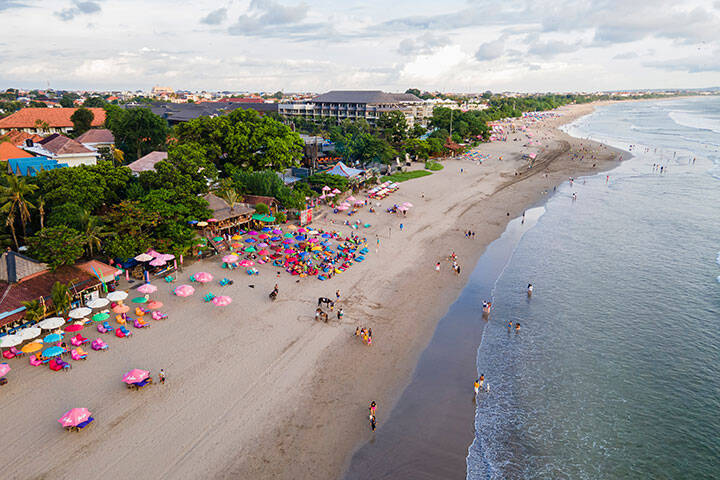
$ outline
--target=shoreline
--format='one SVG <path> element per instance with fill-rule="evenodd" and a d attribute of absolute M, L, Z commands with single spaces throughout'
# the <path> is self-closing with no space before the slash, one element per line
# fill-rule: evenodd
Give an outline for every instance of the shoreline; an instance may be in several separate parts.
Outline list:
<path fill-rule="evenodd" d="M 163 302 L 170 318 L 127 339 L 110 339 L 107 353 L 93 353 L 66 375 L 29 366 L 26 361 L 14 362 L 11 384 L 4 386 L 0 404 L 8 431 L 25 432 L 10 444 L 2 469 L 9 477 L 40 478 L 51 473 L 57 478 L 129 477 L 176 478 L 338 478 L 346 471 L 355 450 L 372 438 L 367 423 L 367 406 L 372 399 L 378 403 L 378 425 L 380 430 L 411 379 L 417 363 L 451 304 L 458 298 L 472 269 L 488 245 L 502 234 L 509 220 L 541 200 L 568 177 L 605 170 L 617 163 L 617 151 L 593 142 L 572 138 L 554 128 L 562 121 L 568 122 L 593 110 L 592 104 L 560 108 L 564 116 L 545 120 L 533 126 L 545 145 L 533 170 L 515 176 L 513 172 L 523 168 L 520 143 L 507 141 L 479 146 L 494 157 L 480 165 L 467 159 L 443 161 L 444 170 L 401 184 L 401 189 L 383 202 L 383 207 L 408 200 L 416 205 L 405 217 L 363 211 L 356 216 L 373 225 L 365 231 L 371 252 L 362 263 L 326 282 L 299 279 L 263 266 L 260 276 L 251 280 L 240 271 L 233 272 L 234 286 L 208 285 L 186 300 L 171 296 L 169 286 L 159 284 L 153 299 Z M 138 392 L 127 392 L 118 377 L 130 368 L 166 369 L 168 383 Z M 96 420 L 91 430 L 74 436 L 58 430 L 55 420 L 63 411 L 76 406 L 90 407 Z M 317 297 L 331 295 L 341 289 L 344 320 L 321 324 L 312 320 Z M 209 271 L 218 278 L 228 275 L 216 258 L 188 265 L 179 276 L 178 284 L 199 271 Z M 569 153 L 589 145 L 603 157 L 594 169 L 569 158 Z M 220 290 L 234 299 L 231 308 L 208 308 L 199 295 Z M 339 223 L 345 216 L 324 215 L 312 226 L 349 231 Z M 373 328 L 373 347 L 367 347 L 352 335 L 357 326 Z M 41 441 L 63 446 L 33 457 L 23 454 Z M 457 277 L 444 260 L 454 250 L 464 271 Z M 277 302 L 269 302 L 266 295 L 277 281 L 281 294 Z M 473 241 L 462 236 L 468 228 L 478 233 Z M 445 262 L 440 273 L 433 269 L 437 261 Z M 159 451 L 166 453 L 160 463 L 154 453 Z M 108 462 L 107 451 L 115 452 Z"/>

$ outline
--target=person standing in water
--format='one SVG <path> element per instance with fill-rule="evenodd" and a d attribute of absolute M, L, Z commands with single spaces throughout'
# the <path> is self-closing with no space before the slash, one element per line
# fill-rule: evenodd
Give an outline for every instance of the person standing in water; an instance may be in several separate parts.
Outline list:
<path fill-rule="evenodd" d="M 476 380 L 474 383 L 474 393 L 476 397 L 477 397 L 479 390 L 480 385 L 479 380 L 480 379 L 476 379 Z"/>

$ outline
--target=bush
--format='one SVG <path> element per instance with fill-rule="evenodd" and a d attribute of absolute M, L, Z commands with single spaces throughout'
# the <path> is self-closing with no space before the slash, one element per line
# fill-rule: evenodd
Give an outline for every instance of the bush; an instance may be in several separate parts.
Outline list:
<path fill-rule="evenodd" d="M 255 207 L 255 209 L 256 213 L 261 214 L 267 214 L 271 213 L 269 208 L 266 204 L 262 203 L 258 203 Z"/>
<path fill-rule="evenodd" d="M 280 212 L 275 215 L 275 217 L 277 222 L 281 224 L 286 222 L 287 220 L 286 214 L 281 212 Z"/>
<path fill-rule="evenodd" d="M 408 172 L 400 172 L 389 175 L 384 176 L 379 179 L 383 182 L 387 181 L 398 182 L 402 182 L 416 178 L 432 175 L 432 173 L 428 171 L 424 170 L 416 170 Z"/>
<path fill-rule="evenodd" d="M 434 171 L 438 171 L 443 170 L 444 166 L 438 162 L 432 161 L 427 161 L 425 165 L 425 169 L 428 170 Z"/>

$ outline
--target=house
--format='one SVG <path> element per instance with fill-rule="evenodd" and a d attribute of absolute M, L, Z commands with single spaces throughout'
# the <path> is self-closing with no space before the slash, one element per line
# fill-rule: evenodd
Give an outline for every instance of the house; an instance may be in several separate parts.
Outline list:
<path fill-rule="evenodd" d="M 33 155 L 17 147 L 9 142 L 0 142 L 0 162 L 6 162 L 10 159 L 28 158 L 32 158 Z"/>
<path fill-rule="evenodd" d="M 17 130 L 12 130 L 0 138 L 0 142 L 1 141 L 5 140 L 13 145 L 17 146 L 21 146 L 25 145 L 27 139 L 29 139 L 36 143 L 44 138 L 36 134 L 30 134 L 26 132 Z"/>
<path fill-rule="evenodd" d="M 133 162 L 127 165 L 134 173 L 138 174 L 144 171 L 154 171 L 154 167 L 158 162 L 167 160 L 168 156 L 168 152 L 158 151 L 153 151 Z"/>
<path fill-rule="evenodd" d="M 13 130 L 18 130 L 33 134 L 64 133 L 69 133 L 73 128 L 73 123 L 70 117 L 78 110 L 75 108 L 24 108 L 4 118 L 0 119 L 0 134 L 5 134 Z M 94 114 L 94 118 L 91 124 L 92 127 L 99 127 L 103 125 L 106 117 L 104 108 L 87 108 Z"/>
<path fill-rule="evenodd" d="M 96 165 L 99 154 L 97 151 L 92 150 L 78 142 L 63 135 L 56 133 L 45 138 L 36 144 L 29 139 L 23 149 L 26 151 L 37 155 L 46 157 L 57 162 L 66 164 L 71 167 L 82 165 Z"/>
<path fill-rule="evenodd" d="M 38 157 L 22 158 L 12 158 L 8 160 L 8 172 L 17 176 L 37 176 L 37 174 L 43 171 L 68 167 L 68 165 L 64 163 L 60 163 L 55 160 L 42 156 L 36 156 Z"/>
<path fill-rule="evenodd" d="M 208 203 L 208 207 L 213 212 L 212 217 L 218 221 L 212 224 L 212 228 L 221 233 L 230 231 L 249 224 L 251 217 L 254 212 L 254 208 L 252 208 L 248 205 L 243 203 L 236 203 L 231 206 L 224 200 L 214 194 L 210 193 L 203 197 Z"/>
<path fill-rule="evenodd" d="M 245 102 L 202 102 L 200 103 L 184 103 L 178 104 L 158 103 L 154 103 L 149 106 L 150 110 L 155 114 L 167 120 L 171 126 L 203 116 L 208 116 L 213 117 L 225 114 L 237 109 L 251 109 L 257 111 L 261 116 L 270 113 L 277 113 L 279 104 L 273 103 Z M 125 108 L 148 108 L 148 106 L 143 104 L 139 105 L 133 105 L 129 104 Z"/>
<path fill-rule="evenodd" d="M 53 271 L 48 270 L 46 265 L 34 259 L 12 251 L 7 251 L 0 256 L 0 328 L 7 330 L 21 323 L 25 312 L 24 302 L 39 300 L 45 305 L 48 315 L 54 310 L 50 296 L 53 285 L 57 282 L 68 285 L 72 296 L 72 304 L 84 303 L 97 296 L 102 286 L 102 281 L 93 273 L 88 273 L 78 266 L 62 266 Z M 106 278 L 110 277 L 113 267 L 93 260 L 93 268 Z"/>
<path fill-rule="evenodd" d="M 78 142 L 91 149 L 112 148 L 115 142 L 114 136 L 110 130 L 106 129 L 91 129 L 76 138 L 77 142 Z"/>

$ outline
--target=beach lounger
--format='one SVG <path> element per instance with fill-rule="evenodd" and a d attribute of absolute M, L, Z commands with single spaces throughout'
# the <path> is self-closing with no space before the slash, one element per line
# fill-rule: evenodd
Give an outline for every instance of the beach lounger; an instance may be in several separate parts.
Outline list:
<path fill-rule="evenodd" d="M 86 427 L 91 423 L 95 420 L 94 419 L 93 417 L 89 417 L 87 420 L 79 424 L 75 427 L 76 429 L 76 431 L 78 431 Z"/>
<path fill-rule="evenodd" d="M 156 311 L 152 313 L 152 319 L 155 320 L 164 320 L 168 318 L 168 315 L 164 313 L 159 311 Z"/>
<path fill-rule="evenodd" d="M 121 325 L 123 325 L 126 323 L 126 319 L 121 315 L 117 315 L 116 318 L 117 323 Z"/>
<path fill-rule="evenodd" d="M 105 350 L 109 347 L 108 346 L 102 339 L 98 338 L 98 339 L 94 340 L 91 345 L 92 349 L 96 351 Z"/>
<path fill-rule="evenodd" d="M 113 330 L 110 326 L 105 324 L 108 322 L 105 322 L 105 323 L 97 325 L 97 331 L 100 333 L 108 333 L 108 332 Z"/>
<path fill-rule="evenodd" d="M 124 332 L 118 327 L 115 331 L 115 333 L 116 337 L 120 338 L 124 338 L 125 336 Z"/>
<path fill-rule="evenodd" d="M 139 318 L 140 319 L 135 320 L 133 324 L 134 328 L 140 328 L 149 327 L 150 325 L 146 322 Z"/>
<path fill-rule="evenodd" d="M 134 383 L 130 385 L 127 386 L 131 387 L 135 387 L 137 389 L 139 389 L 149 384 L 153 383 L 152 377 L 149 377 L 140 382 Z"/>
<path fill-rule="evenodd" d="M 65 370 L 68 370 L 72 368 L 72 366 L 67 362 L 61 359 L 57 359 L 57 364 L 62 368 Z"/>
<path fill-rule="evenodd" d="M 43 361 L 38 358 L 37 355 L 31 355 L 29 361 L 30 365 L 34 366 L 38 366 L 43 364 Z"/>
<path fill-rule="evenodd" d="M 19 350 L 15 347 L 11 347 L 10 350 L 16 357 L 21 357 L 25 354 L 23 352 Z"/>
<path fill-rule="evenodd" d="M 164 278 L 167 283 L 170 283 L 174 282 L 175 278 L 169 275 Z"/>
<path fill-rule="evenodd" d="M 83 360 L 87 358 L 87 354 L 81 354 L 77 349 L 73 349 L 70 353 L 71 353 L 71 358 L 74 360 Z"/>
<path fill-rule="evenodd" d="M 15 353 L 14 355 L 10 350 L 7 350 L 2 352 L 2 356 L 6 359 L 11 359 L 15 357 Z"/>
<path fill-rule="evenodd" d="M 135 313 L 138 317 L 144 316 L 146 312 L 141 308 L 136 306 Z"/>
<path fill-rule="evenodd" d="M 205 302 L 209 302 L 213 300 L 215 297 L 215 295 L 211 293 L 209 293 L 205 295 L 203 299 Z"/>
<path fill-rule="evenodd" d="M 78 333 L 75 337 L 71 338 L 71 344 L 74 346 L 79 346 L 89 342 L 88 338 L 83 337 Z"/>
<path fill-rule="evenodd" d="M 58 363 L 56 359 L 51 359 L 48 364 L 49 368 L 54 371 L 58 371 L 63 369 L 64 368 L 60 365 Z"/>

